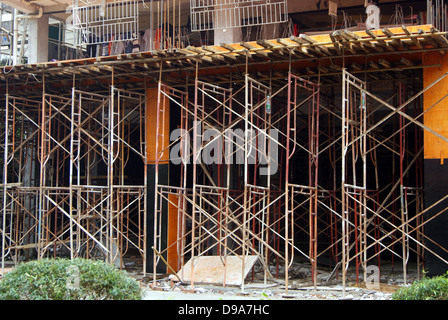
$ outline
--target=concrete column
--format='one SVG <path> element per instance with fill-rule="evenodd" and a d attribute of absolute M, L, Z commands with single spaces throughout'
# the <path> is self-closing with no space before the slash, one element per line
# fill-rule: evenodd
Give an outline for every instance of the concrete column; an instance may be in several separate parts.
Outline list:
<path fill-rule="evenodd" d="M 233 28 L 214 30 L 214 43 L 215 45 L 219 45 L 223 43 L 228 44 L 238 43 L 242 41 L 242 31 L 240 27 L 236 28 Z"/>
<path fill-rule="evenodd" d="M 214 44 L 219 45 L 223 43 L 228 44 L 238 43 L 242 41 L 242 31 L 241 27 L 229 28 L 225 26 L 239 26 L 241 22 L 234 16 L 230 13 L 231 6 L 227 4 L 225 0 L 217 1 L 217 5 L 215 8 L 216 10 L 214 14 Z"/>
<path fill-rule="evenodd" d="M 243 37 L 242 30 L 241 26 L 236 28 L 219 28 L 214 30 L 214 45 L 219 45 L 223 43 L 228 44 L 238 43 L 242 41 Z M 261 26 L 262 30 L 262 37 L 265 39 L 275 39 L 279 37 L 280 33 L 280 24 L 267 24 Z"/>
<path fill-rule="evenodd" d="M 28 20 L 29 25 L 28 30 L 28 50 L 27 54 L 28 58 L 28 63 L 35 63 L 48 62 L 48 42 L 49 22 L 49 18 L 47 15 L 43 15 L 41 18 L 31 19 Z"/>
<path fill-rule="evenodd" d="M 278 24 L 267 24 L 262 26 L 263 30 L 263 33 L 262 33 L 265 39 L 269 40 L 270 39 L 276 39 L 280 37 L 280 24 L 276 23 Z"/>

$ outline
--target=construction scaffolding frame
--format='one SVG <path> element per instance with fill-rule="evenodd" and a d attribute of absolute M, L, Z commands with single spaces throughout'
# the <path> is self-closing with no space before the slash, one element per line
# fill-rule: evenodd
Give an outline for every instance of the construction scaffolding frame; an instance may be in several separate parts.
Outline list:
<path fill-rule="evenodd" d="M 104 95 L 84 92 L 73 87 L 71 94 L 53 95 L 45 93 L 45 81 L 41 99 L 37 100 L 19 98 L 7 95 L 3 111 L 4 125 L 3 130 L 4 148 L 3 152 L 2 235 L 2 271 L 6 260 L 11 258 L 15 264 L 25 259 L 51 257 L 79 257 L 102 260 L 124 267 L 123 256 L 130 251 L 141 258 L 145 271 L 146 233 L 146 174 L 137 183 L 126 176 L 130 166 L 137 166 L 140 160 L 142 173 L 146 173 L 146 159 L 145 95 L 116 88 L 111 84 L 109 94 Z"/>
<path fill-rule="evenodd" d="M 342 156 L 343 165 L 342 170 L 342 259 L 343 266 L 342 270 L 344 289 L 349 265 L 354 260 L 357 274 L 362 266 L 364 282 L 368 280 L 369 267 L 367 263 L 374 258 L 378 258 L 378 272 L 380 267 L 380 254 L 386 251 L 391 252 L 392 258 L 397 257 L 402 261 L 403 282 L 407 284 L 407 270 L 412 253 L 415 257 L 420 277 L 424 267 L 424 251 L 429 252 L 446 263 L 445 259 L 427 245 L 431 242 L 446 253 L 447 250 L 424 234 L 424 225 L 446 211 L 446 207 L 429 216 L 428 212 L 445 201 L 445 197 L 430 205 L 423 206 L 422 158 L 423 144 L 422 138 L 423 133 L 434 134 L 443 141 L 448 141 L 445 137 L 422 123 L 424 112 L 421 106 L 421 99 L 424 93 L 444 78 L 446 74 L 427 87 L 417 92 L 400 82 L 397 87 L 395 101 L 389 102 L 366 90 L 366 83 L 343 70 L 343 79 Z M 387 151 L 395 162 L 389 165 L 399 172 L 393 175 L 386 185 L 379 190 L 377 152 L 382 148 Z M 390 137 L 381 136 L 381 127 L 394 122 L 395 127 Z M 371 280 L 379 284 L 379 278 Z M 379 277 L 379 271 L 374 277 Z M 401 250 L 394 247 L 400 246 Z"/>
<path fill-rule="evenodd" d="M 319 85 L 289 73 L 286 83 L 276 82 L 276 89 L 255 80 L 246 74 L 244 84 L 225 88 L 195 80 L 193 103 L 188 99 L 189 94 L 159 83 L 158 137 L 165 135 L 160 131 L 167 104 L 165 98 L 171 101 L 171 108 L 179 107 L 181 111 L 180 133 L 170 139 L 170 144 L 160 143 L 157 147 L 158 160 L 177 145 L 175 157 L 182 166 L 179 181 L 170 181 L 167 185 L 157 184 L 156 200 L 155 241 L 159 255 L 154 257 L 154 274 L 163 254 L 175 247 L 179 255 L 175 265 L 168 265 L 171 270 L 181 270 L 177 275 L 183 282 L 202 281 L 194 271 L 194 261 L 206 256 L 218 256 L 222 265 L 220 281 L 226 286 L 226 273 L 230 272 L 230 257 L 240 259 L 242 266 L 239 284 L 243 290 L 247 271 L 244 267 L 246 257 L 256 257 L 267 279 L 274 280 L 283 276 L 287 293 L 293 260 L 300 256 L 310 263 L 310 280 L 316 286 L 320 258 L 330 257 L 332 271 L 327 281 L 341 273 L 345 291 L 349 272 L 354 271 L 356 282 L 379 283 L 384 257 L 394 265 L 398 257 L 405 284 L 410 261 L 415 260 L 420 277 L 424 268 L 425 252 L 429 252 L 446 261 L 426 244 L 433 241 L 424 232 L 425 223 L 446 212 L 446 207 L 427 219 L 428 212 L 445 201 L 446 197 L 425 208 L 423 204 L 423 133 L 427 132 L 447 141 L 445 137 L 423 124 L 422 96 L 427 89 L 418 90 L 398 80 L 392 97 L 385 99 L 368 91 L 369 83 L 356 78 L 343 69 L 341 103 L 339 107 L 321 96 Z M 178 215 L 177 240 L 162 248 L 162 216 L 169 206 Z M 278 148 L 277 158 L 265 152 L 263 141 L 252 132 L 266 133 L 267 140 Z M 269 176 L 258 175 L 263 157 L 272 161 Z M 379 170 L 390 171 L 391 175 L 382 176 Z M 279 270 L 279 261 L 284 263 L 283 275 Z M 302 160 L 300 170 L 293 165 Z M 328 166 L 319 168 L 321 161 Z M 327 126 L 319 126 L 324 119 Z"/>
<path fill-rule="evenodd" d="M 105 79 L 112 69 L 112 81 L 104 92 L 104 82 L 98 81 L 101 91 L 94 93 L 74 84 L 71 91 L 55 95 L 45 83 L 47 74 L 43 74 L 40 84 L 44 90 L 30 99 L 6 94 L 0 116 L 0 146 L 3 183 L 1 197 L 2 269 L 7 258 L 17 263 L 24 259 L 51 256 L 99 258 L 123 267 L 125 253 L 135 249 L 141 257 L 146 272 L 147 240 L 153 241 L 154 285 L 157 277 L 156 267 L 163 263 L 181 279 L 194 285 L 202 280 L 198 271 L 199 262 L 210 256 L 220 268 L 219 281 L 225 285 L 238 284 L 244 291 L 245 281 L 251 270 L 262 270 L 265 283 L 269 279 L 285 285 L 286 293 L 292 286 L 294 262 L 305 260 L 310 266 L 310 282 L 317 286 L 320 266 L 329 267 L 332 271 L 326 282 L 341 271 L 344 288 L 352 279 L 349 275 L 353 271 L 356 281 L 380 281 L 382 262 L 399 260 L 405 284 L 410 263 L 415 260 L 420 273 L 424 270 L 425 255 L 429 253 L 446 263 L 443 254 L 448 250 L 425 234 L 425 227 L 447 211 L 446 195 L 429 205 L 423 205 L 423 134 L 434 135 L 446 143 L 448 139 L 423 122 L 423 116 L 446 97 L 423 111 L 423 95 L 445 78 L 445 74 L 424 88 L 403 77 L 386 78 L 390 69 L 381 73 L 392 87 L 392 94 L 375 88 L 368 71 L 363 81 L 341 68 L 342 80 L 325 85 L 291 73 L 291 53 L 288 73 L 256 79 L 257 73 L 249 74 L 249 49 L 245 50 L 246 72 L 239 79 L 221 77 L 222 84 L 208 82 L 198 76 L 198 66 L 219 56 L 187 56 L 196 60 L 196 79 L 183 84 L 169 79 L 174 69 L 163 70 L 163 63 L 177 60 L 172 56 L 150 72 L 158 73 L 154 207 L 147 208 L 147 165 L 151 165 L 146 153 L 146 95 L 124 90 L 114 86 L 114 68 L 127 69 L 114 61 L 103 61 L 89 71 L 75 67 L 90 75 L 97 71 Z M 178 173 L 163 182 L 161 168 L 178 164 Z M 142 164 L 138 179 L 132 181 L 128 175 L 130 166 L 137 167 L 137 163 Z M 154 238 L 146 239 L 146 225 L 154 225 Z M 274 54 L 284 57 L 287 50 L 296 50 L 286 46 Z M 167 229 L 177 235 L 167 241 L 165 233 Z M 169 129 L 168 122 L 177 121 L 177 130 Z M 145 221 L 154 210 L 154 221 Z M 180 118 L 173 116 L 175 108 L 179 110 Z M 326 77 L 338 78 L 338 72 Z M 137 57 L 126 65 L 136 63 Z"/>
<path fill-rule="evenodd" d="M 278 277 L 278 262 L 284 261 L 285 279 L 288 279 L 288 269 L 297 251 L 308 259 L 312 259 L 315 269 L 317 254 L 317 220 L 316 211 L 318 191 L 317 182 L 319 87 L 311 82 L 290 74 L 287 84 L 274 91 L 267 85 L 259 82 L 246 75 L 245 82 L 241 87 L 229 89 L 195 80 L 194 103 L 188 101 L 188 94 L 160 83 L 158 103 L 156 178 L 159 164 L 164 154 L 177 145 L 178 154 L 171 155 L 171 161 L 182 159 L 179 181 L 170 181 L 170 186 L 156 183 L 155 220 L 155 247 L 158 254 L 154 256 L 154 275 L 162 254 L 176 246 L 179 259 L 174 267 L 181 270 L 179 276 L 183 281 L 190 280 L 193 287 L 195 281 L 194 268 L 195 263 L 191 262 L 190 274 L 185 274 L 182 269 L 188 262 L 204 256 L 218 256 L 223 266 L 223 284 L 226 285 L 227 258 L 240 258 L 242 271 L 239 283 L 244 290 L 244 279 L 247 274 L 246 259 L 256 257 L 263 269 L 265 280 L 274 278 L 268 265 L 276 260 Z M 300 224 L 295 195 L 305 188 L 313 195 L 305 200 L 312 212 L 308 217 L 309 229 L 305 231 L 312 239 L 307 253 L 294 244 L 294 225 Z M 288 171 L 283 172 L 284 168 L 289 169 L 292 154 L 304 153 L 309 159 L 309 181 L 304 185 L 294 184 L 288 180 Z M 178 240 L 162 249 L 162 215 L 171 205 L 178 214 Z M 168 99 L 181 110 L 180 132 L 172 137 L 169 145 L 162 143 L 165 133 L 164 117 Z M 294 131 L 299 129 L 297 116 L 302 109 L 308 110 L 313 124 L 306 142 L 300 141 Z M 282 154 L 287 154 L 288 158 L 284 165 L 278 157 Z M 287 105 L 282 103 L 285 97 L 289 98 Z M 294 200 L 288 208 L 289 199 Z"/>

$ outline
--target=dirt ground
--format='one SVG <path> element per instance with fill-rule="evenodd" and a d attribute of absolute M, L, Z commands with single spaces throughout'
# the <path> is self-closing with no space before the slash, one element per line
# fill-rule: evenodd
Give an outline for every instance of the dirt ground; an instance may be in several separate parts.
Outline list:
<path fill-rule="evenodd" d="M 143 277 L 129 270 L 130 274 L 140 281 L 145 290 L 144 300 L 224 300 L 228 299 L 237 300 L 319 300 L 390 300 L 393 293 L 404 284 L 404 278 L 400 266 L 385 265 L 381 267 L 381 272 L 377 280 L 365 285 L 361 268 L 357 277 L 355 268 L 350 268 L 347 275 L 346 285 L 344 290 L 340 273 L 330 269 L 326 270 L 318 270 L 316 287 L 311 281 L 309 273 L 309 265 L 297 263 L 291 267 L 290 272 L 291 276 L 288 282 L 288 293 L 285 289 L 285 282 L 280 273 L 278 278 L 265 280 L 263 270 L 256 270 L 247 276 L 244 287 L 236 286 L 225 286 L 218 284 L 203 284 L 195 283 L 193 289 L 190 283 L 182 283 L 172 274 L 157 277 L 154 286 L 154 278 L 150 276 Z M 418 278 L 415 268 L 409 265 L 406 276 L 408 285 Z"/>
<path fill-rule="evenodd" d="M 155 285 L 153 276 L 149 274 L 143 275 L 140 263 L 130 262 L 125 264 L 125 269 L 128 274 L 139 281 L 145 293 L 144 300 L 295 300 L 391 300 L 392 293 L 405 284 L 402 270 L 400 264 L 393 265 L 386 263 L 382 265 L 378 279 L 367 286 L 363 281 L 362 269 L 358 269 L 358 278 L 354 266 L 348 269 L 345 291 L 342 285 L 341 275 L 339 270 L 327 268 L 318 268 L 316 287 L 311 280 L 309 263 L 294 263 L 289 270 L 288 291 L 286 292 L 284 276 L 282 268 L 272 267 L 271 275 L 277 272 L 276 277 L 265 279 L 265 274 L 261 267 L 256 267 L 247 275 L 243 289 L 239 286 L 224 286 L 220 284 L 207 284 L 195 283 L 193 289 L 190 283 L 181 283 L 173 274 L 157 275 Z M 418 278 L 415 266 L 409 265 L 406 275 L 406 283 L 410 284 Z M 8 265 L 4 272 L 10 271 L 13 267 Z"/>
<path fill-rule="evenodd" d="M 206 285 L 196 285 L 192 290 L 190 286 L 178 285 L 173 288 L 163 286 L 155 290 L 148 286 L 145 290 L 144 300 L 280 300 L 371 300 L 390 300 L 393 293 L 389 291 L 365 289 L 361 287 L 351 286 L 346 286 L 345 295 L 341 285 L 328 286 L 306 287 L 298 289 L 289 289 L 286 295 L 285 289 L 278 285 L 265 287 L 253 285 L 247 285 L 243 291 L 239 288 L 235 288 Z"/>

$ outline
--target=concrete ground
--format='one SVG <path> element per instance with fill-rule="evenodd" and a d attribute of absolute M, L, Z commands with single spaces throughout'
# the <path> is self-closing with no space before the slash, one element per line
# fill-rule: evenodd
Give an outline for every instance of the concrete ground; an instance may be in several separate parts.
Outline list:
<path fill-rule="evenodd" d="M 318 283 L 315 288 L 310 281 L 309 274 L 306 274 L 306 264 L 297 267 L 299 277 L 289 280 L 289 289 L 286 295 L 284 280 L 280 279 L 264 282 L 261 273 L 255 273 L 255 276 L 246 278 L 246 283 L 243 289 L 238 286 L 207 285 L 197 283 L 192 290 L 189 283 L 173 282 L 174 276 L 158 279 L 154 290 L 153 287 L 153 280 L 148 278 L 142 282 L 145 289 L 144 300 L 270 300 L 391 300 L 392 294 L 403 284 L 403 276 L 399 267 L 392 268 L 387 265 L 382 267 L 380 283 L 372 284 L 367 287 L 362 281 L 362 275 L 357 277 L 354 270 L 350 270 L 347 279 L 347 284 L 344 291 L 341 279 L 331 278 L 329 272 L 320 271 L 317 277 Z M 417 277 L 414 267 L 409 269 L 407 283 L 412 283 Z"/>
<path fill-rule="evenodd" d="M 203 292 L 205 293 L 188 293 L 176 291 L 165 291 L 153 290 L 149 289 L 145 290 L 145 294 L 142 300 L 268 300 L 263 296 L 255 296 L 251 295 L 247 296 L 231 294 L 211 293 Z"/>
<path fill-rule="evenodd" d="M 155 291 L 148 285 L 144 285 L 145 289 L 144 300 L 259 300 L 341 300 L 390 300 L 392 293 L 396 288 L 391 289 L 390 286 L 384 286 L 374 289 L 368 289 L 364 287 L 356 286 L 347 286 L 344 293 L 342 285 L 324 286 L 314 286 L 290 289 L 286 295 L 284 286 L 278 285 L 273 285 L 266 287 L 261 284 L 254 284 L 246 286 L 243 293 L 242 288 L 236 287 L 228 287 L 205 285 L 198 285 L 192 290 L 189 285 L 177 284 L 172 287 L 162 283 Z"/>

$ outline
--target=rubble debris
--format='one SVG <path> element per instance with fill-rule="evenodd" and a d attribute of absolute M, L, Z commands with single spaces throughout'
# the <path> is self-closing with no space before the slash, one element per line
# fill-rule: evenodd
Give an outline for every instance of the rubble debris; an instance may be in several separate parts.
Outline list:
<path fill-rule="evenodd" d="M 403 285 L 402 272 L 395 272 L 391 265 L 382 266 L 381 280 L 379 284 L 373 288 L 362 281 L 362 275 L 357 279 L 355 270 L 351 269 L 347 276 L 347 286 L 342 286 L 340 276 L 331 268 L 324 268 L 318 269 L 317 276 L 318 282 L 315 287 L 311 280 L 310 264 L 295 262 L 291 265 L 290 280 L 287 294 L 285 290 L 285 281 L 281 279 L 284 266 L 278 266 L 279 278 L 265 278 L 263 268 L 254 267 L 247 277 L 243 292 L 239 285 L 227 285 L 195 283 L 192 289 L 190 283 L 179 283 L 173 274 L 157 278 L 156 288 L 151 281 L 147 284 L 143 281 L 143 287 L 150 292 L 154 290 L 173 293 L 194 294 L 196 299 L 215 297 L 217 299 L 224 297 L 235 299 L 251 299 L 274 300 L 280 299 L 317 300 L 390 300 L 393 293 Z M 417 279 L 417 272 L 411 268 L 408 272 L 408 283 Z M 330 276 L 334 277 L 329 281 L 327 280 Z M 147 296 L 153 298 L 154 293 Z"/>

